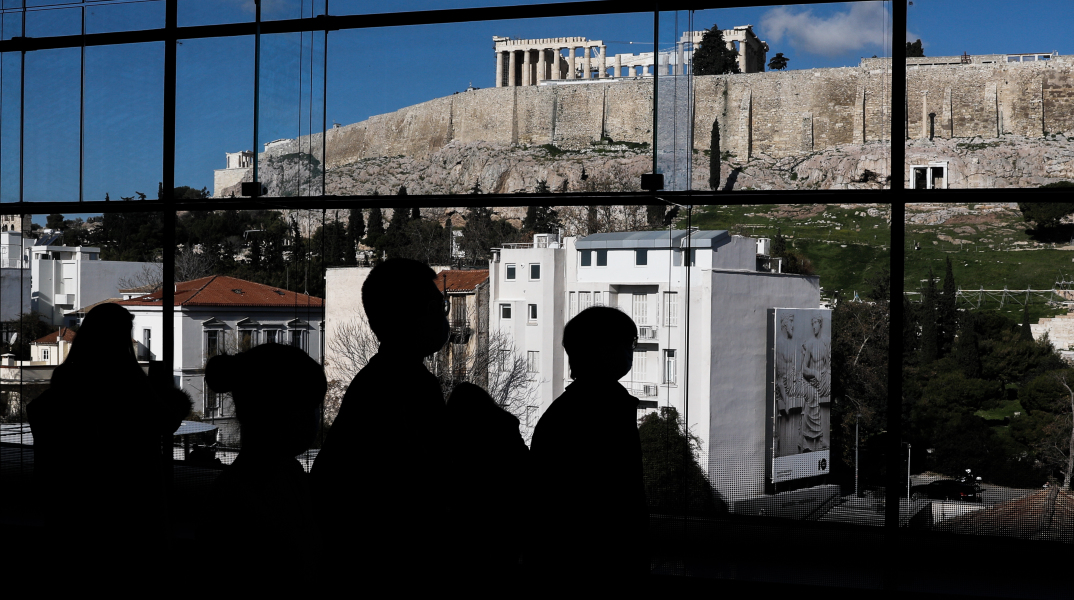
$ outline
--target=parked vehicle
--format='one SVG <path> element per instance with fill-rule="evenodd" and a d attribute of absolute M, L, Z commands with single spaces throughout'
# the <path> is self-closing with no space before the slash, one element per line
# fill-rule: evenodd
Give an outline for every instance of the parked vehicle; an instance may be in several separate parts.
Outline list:
<path fill-rule="evenodd" d="M 911 487 L 911 498 L 916 499 L 924 498 L 942 500 L 951 500 L 975 502 L 981 502 L 982 500 L 979 487 L 972 484 L 951 480 L 938 480 L 930 483 Z"/>

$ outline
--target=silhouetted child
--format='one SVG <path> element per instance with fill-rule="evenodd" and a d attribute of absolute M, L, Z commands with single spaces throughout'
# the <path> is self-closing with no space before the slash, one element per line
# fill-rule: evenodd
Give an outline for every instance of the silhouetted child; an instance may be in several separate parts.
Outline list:
<path fill-rule="evenodd" d="M 219 584 L 232 591 L 270 590 L 274 592 L 304 589 L 315 582 L 319 544 L 308 477 L 296 456 L 310 448 L 318 429 L 327 383 L 323 368 L 298 347 L 267 343 L 234 356 L 220 355 L 211 358 L 206 367 L 205 384 L 217 393 L 231 393 L 241 430 L 241 449 L 236 459 L 215 481 L 209 506 L 214 539 L 206 541 L 225 553 L 213 569 L 219 569 Z"/>
<path fill-rule="evenodd" d="M 522 544 L 518 524 L 527 512 L 523 486 L 529 482 L 528 449 L 519 431 L 519 420 L 498 405 L 486 391 L 474 384 L 460 383 L 454 388 L 447 403 L 448 461 L 447 479 L 449 483 L 448 506 L 455 581 L 469 585 L 471 594 L 475 587 L 486 592 L 497 591 L 517 575 Z"/>
<path fill-rule="evenodd" d="M 35 442 L 35 478 L 39 508 L 46 525 L 48 555 L 42 557 L 43 585 L 57 587 L 75 585 L 88 590 L 106 585 L 119 592 L 156 577 L 166 549 L 167 523 L 163 467 L 162 436 L 175 431 L 189 407 L 189 400 L 181 391 L 156 389 L 138 363 L 132 343 L 132 315 L 124 307 L 109 303 L 94 307 L 84 319 L 65 361 L 54 370 L 50 388 L 27 406 L 27 411 Z M 93 459 L 104 446 L 108 460 Z"/>
<path fill-rule="evenodd" d="M 427 266 L 408 259 L 389 259 L 372 270 L 362 288 L 362 301 L 370 327 L 380 343 L 379 351 L 355 377 L 342 400 L 341 407 L 311 470 L 325 537 L 326 584 L 329 588 L 352 581 L 372 590 L 373 581 L 388 584 L 393 595 L 438 589 L 440 582 L 436 571 L 444 560 L 440 548 L 443 540 L 444 490 L 443 472 L 446 406 L 438 381 L 426 368 L 422 360 L 440 349 L 448 339 L 449 328 L 446 316 L 446 301 L 434 284 L 435 272 Z"/>
<path fill-rule="evenodd" d="M 537 516 L 533 528 L 533 545 L 524 552 L 527 569 L 535 579 L 543 579 L 550 592 L 565 585 L 633 592 L 650 570 L 645 541 L 648 521 L 637 420 L 638 401 L 618 381 L 632 368 L 632 352 L 637 340 L 637 329 L 631 318 L 617 308 L 593 307 L 582 311 L 564 327 L 563 342 L 574 380 L 543 414 L 535 429 L 531 444 Z"/>

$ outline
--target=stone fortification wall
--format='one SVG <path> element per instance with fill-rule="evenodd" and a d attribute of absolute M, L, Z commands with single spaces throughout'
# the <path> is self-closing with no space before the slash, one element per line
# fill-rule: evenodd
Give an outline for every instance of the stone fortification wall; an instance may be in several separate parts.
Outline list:
<path fill-rule="evenodd" d="M 933 136 L 942 138 L 999 137 L 1006 135 L 1040 137 L 1047 133 L 1074 132 L 1074 62 L 1068 57 L 1058 57 L 1048 61 L 1026 63 L 962 64 L 909 67 L 907 79 L 907 112 L 906 135 L 908 139 L 929 138 L 930 128 L 934 127 Z"/>
<path fill-rule="evenodd" d="M 621 142 L 652 143 L 652 80 L 639 78 L 574 85 L 486 88 L 439 98 L 328 131 L 326 166 L 329 170 L 372 158 L 402 156 L 425 159 L 450 143 L 537 146 L 551 143 L 563 149 L 581 150 L 606 137 Z M 719 122 L 722 152 L 729 152 L 741 163 L 759 155 L 775 158 L 821 152 L 849 144 L 864 144 L 888 140 L 890 129 L 890 59 L 864 59 L 858 67 L 694 77 L 694 149 L 709 150 L 713 121 Z M 1040 137 L 1046 132 L 1074 132 L 1074 64 L 1068 56 L 1034 63 L 909 65 L 906 132 L 908 139 L 928 138 L 931 112 L 935 115 L 934 136 L 944 138 L 1021 136 Z M 314 156 L 320 156 L 321 134 L 273 146 L 260 156 L 277 158 L 311 149 Z M 239 179 L 229 174 L 219 181 L 233 185 Z"/>

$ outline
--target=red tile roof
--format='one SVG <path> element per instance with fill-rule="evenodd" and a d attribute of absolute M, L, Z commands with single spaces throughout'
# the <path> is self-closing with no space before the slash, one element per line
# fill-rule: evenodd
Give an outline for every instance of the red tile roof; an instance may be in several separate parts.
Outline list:
<path fill-rule="evenodd" d="M 58 331 L 50 333 L 32 342 L 35 344 L 57 344 L 60 339 L 67 342 L 73 342 L 76 334 L 74 331 L 66 327 L 61 327 Z"/>
<path fill-rule="evenodd" d="M 443 293 L 445 290 L 445 283 L 448 292 L 463 292 L 474 291 L 476 287 L 487 281 L 489 276 L 489 272 L 486 268 L 482 270 L 444 270 L 437 274 L 436 279 L 437 288 Z"/>
<path fill-rule="evenodd" d="M 217 275 L 176 284 L 175 299 L 175 306 L 222 306 L 245 307 L 322 307 L 323 299 L 231 277 Z M 133 307 L 159 305 L 164 290 L 160 290 L 151 294 L 116 303 L 123 306 Z"/>

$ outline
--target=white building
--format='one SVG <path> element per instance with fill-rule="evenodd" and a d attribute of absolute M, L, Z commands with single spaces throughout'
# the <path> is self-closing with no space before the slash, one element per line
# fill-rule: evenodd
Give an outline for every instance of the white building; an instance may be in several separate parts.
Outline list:
<path fill-rule="evenodd" d="M 643 402 L 643 408 L 674 406 L 683 415 L 692 432 L 700 437 L 710 480 L 727 500 L 734 501 L 764 495 L 769 374 L 769 310 L 773 308 L 818 308 L 820 300 L 819 278 L 769 272 L 765 240 L 733 236 L 724 231 L 670 231 L 607 233 L 560 240 L 553 234 L 537 234 L 534 244 L 511 244 L 494 253 L 490 266 L 490 331 L 509 331 L 530 362 L 541 414 L 570 382 L 568 361 L 561 344 L 564 324 L 577 313 L 592 305 L 613 305 L 630 314 L 639 328 L 639 342 L 634 357 L 634 369 L 620 382 Z M 689 345 L 689 371 L 686 364 L 687 340 Z"/>
<path fill-rule="evenodd" d="M 148 268 L 154 268 L 153 263 L 114 261 L 100 261 L 100 248 L 92 247 L 72 247 L 60 245 L 60 234 L 44 235 L 31 247 L 31 288 L 30 307 L 52 324 L 68 326 L 75 324 L 74 317 L 65 319 L 65 315 L 75 312 L 82 307 L 117 297 L 121 279 L 137 279 Z"/>
<path fill-rule="evenodd" d="M 193 400 L 193 409 L 220 426 L 223 441 L 237 432 L 237 424 L 233 423 L 234 410 L 228 396 L 213 391 L 204 384 L 204 368 L 209 357 L 226 352 L 231 354 L 265 343 L 290 344 L 302 348 L 315 360 L 321 363 L 322 353 L 324 303 L 322 299 L 226 276 L 211 276 L 175 285 L 174 324 L 175 338 L 173 374 L 176 386 L 187 392 Z M 117 302 L 134 314 L 133 336 L 140 360 L 159 360 L 163 337 L 162 290 L 142 297 Z M 288 373 L 265 373 L 266 377 L 287 377 Z"/>
<path fill-rule="evenodd" d="M 33 243 L 33 239 L 25 239 L 19 231 L 6 230 L 0 233 L 0 321 L 7 321 L 17 318 L 19 314 L 28 313 L 31 309 L 31 292 L 30 249 Z"/>

